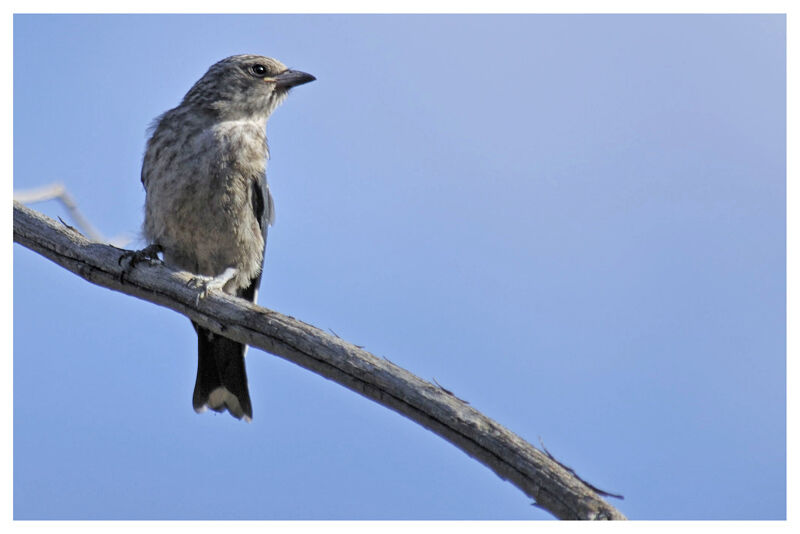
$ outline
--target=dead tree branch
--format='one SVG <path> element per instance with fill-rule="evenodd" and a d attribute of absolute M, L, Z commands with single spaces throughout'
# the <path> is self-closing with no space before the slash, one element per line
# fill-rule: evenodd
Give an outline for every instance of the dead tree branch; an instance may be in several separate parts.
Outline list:
<path fill-rule="evenodd" d="M 160 263 L 141 263 L 124 276 L 118 260 L 124 251 L 115 247 L 91 242 L 78 232 L 15 202 L 14 207 L 14 240 L 95 284 L 140 298 L 176 311 L 215 332 L 279 356 L 323 376 L 399 413 L 439 435 L 491 469 L 501 478 L 510 481 L 543 508 L 560 519 L 626 519 L 623 514 L 603 500 L 592 487 L 544 453 L 442 388 L 423 380 L 394 364 L 301 321 L 219 292 L 213 292 L 206 298 L 196 303 L 197 291 L 186 286 L 191 273 L 174 271 Z"/>
<path fill-rule="evenodd" d="M 74 199 L 63 184 L 56 182 L 33 189 L 15 191 L 13 196 L 15 201 L 25 204 L 55 200 L 59 201 L 69 213 L 71 218 L 77 225 L 92 241 L 104 243 L 111 243 L 117 246 L 125 246 L 131 240 L 122 236 L 111 239 L 106 239 L 89 221 L 82 213 Z"/>

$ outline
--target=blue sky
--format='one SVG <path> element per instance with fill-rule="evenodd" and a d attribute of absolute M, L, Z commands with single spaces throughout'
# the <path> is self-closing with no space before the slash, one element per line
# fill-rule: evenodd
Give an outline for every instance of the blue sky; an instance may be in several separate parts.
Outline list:
<path fill-rule="evenodd" d="M 267 125 L 272 153 L 267 172 L 276 204 L 259 303 L 328 330 L 443 386 L 536 445 L 541 438 L 553 454 L 595 485 L 626 497 L 613 503 L 632 519 L 783 519 L 786 513 L 785 24 L 784 16 L 266 16 L 16 16 L 14 20 L 14 189 L 21 190 L 60 180 L 66 185 L 87 217 L 107 236 L 138 236 L 145 194 L 138 179 L 147 126 L 157 115 L 173 106 L 213 62 L 235 53 L 261 53 L 318 76 L 316 82 L 296 89 Z M 14 245 L 14 518 L 22 519 L 549 519 L 508 483 L 422 427 L 327 380 L 256 349 L 247 360 L 255 420 L 248 426 L 225 415 L 196 415 L 190 405 L 196 365 L 196 337 L 187 319 L 163 308 L 94 286 L 18 245 Z M 53 217 L 68 215 L 56 202 L 33 206 Z"/>

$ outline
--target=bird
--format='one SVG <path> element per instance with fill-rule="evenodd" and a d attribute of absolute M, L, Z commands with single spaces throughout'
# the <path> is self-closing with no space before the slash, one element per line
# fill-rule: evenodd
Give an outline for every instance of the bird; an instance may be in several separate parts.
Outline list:
<path fill-rule="evenodd" d="M 255 302 L 260 285 L 268 228 L 274 221 L 275 208 L 266 179 L 266 165 L 269 155 L 266 133 L 267 118 L 285 100 L 291 88 L 316 80 L 313 75 L 289 68 L 274 58 L 251 54 L 229 56 L 213 64 L 185 95 L 179 105 L 158 116 L 150 126 L 141 171 L 141 180 L 145 190 L 143 234 L 148 243 L 146 253 L 161 252 L 165 265 L 192 273 L 191 285 L 199 289 L 198 300 L 215 289 Z M 246 345 L 217 334 L 192 321 L 198 340 L 198 366 L 192 402 L 195 412 L 227 410 L 234 418 L 251 422 L 253 415 L 245 367 Z"/>

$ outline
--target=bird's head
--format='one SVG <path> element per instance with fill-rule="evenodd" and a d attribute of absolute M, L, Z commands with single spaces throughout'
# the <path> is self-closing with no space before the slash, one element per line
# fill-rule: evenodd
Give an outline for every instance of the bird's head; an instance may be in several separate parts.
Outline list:
<path fill-rule="evenodd" d="M 271 113 L 285 98 L 291 88 L 315 80 L 315 76 L 299 71 L 290 69 L 276 59 L 255 55 L 235 55 L 222 60 L 211 66 L 201 79 L 197 81 L 184 98 L 182 105 L 191 105 L 214 111 L 219 117 L 227 119 L 251 118 L 258 119 L 267 119 Z"/>

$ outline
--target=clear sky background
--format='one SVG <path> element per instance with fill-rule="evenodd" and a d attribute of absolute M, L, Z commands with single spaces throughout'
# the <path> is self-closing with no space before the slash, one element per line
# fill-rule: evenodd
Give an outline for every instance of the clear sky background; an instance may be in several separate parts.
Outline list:
<path fill-rule="evenodd" d="M 139 175 L 147 125 L 175 104 L 212 63 L 234 53 L 261 53 L 318 76 L 316 82 L 297 88 L 267 125 L 272 157 L 267 170 L 278 214 L 269 239 L 260 304 L 320 326 L 448 389 L 536 445 L 540 438 L 553 454 L 595 485 L 626 497 L 612 503 L 632 519 L 783 519 L 786 513 L 785 172 L 785 17 L 778 16 L 16 16 L 14 20 L 14 189 L 22 190 L 57 181 L 65 184 L 91 222 L 109 237 L 139 235 L 144 197 Z M 437 436 L 396 414 L 293 364 L 254 349 L 246 359 L 255 419 L 248 425 L 226 415 L 195 414 L 190 406 L 196 366 L 196 336 L 187 319 L 163 308 L 92 285 L 18 245 L 14 245 L 14 518 L 20 519 L 549 519 L 514 487 Z M 61 205 L 50 201 L 32 207 L 69 222 Z"/>

